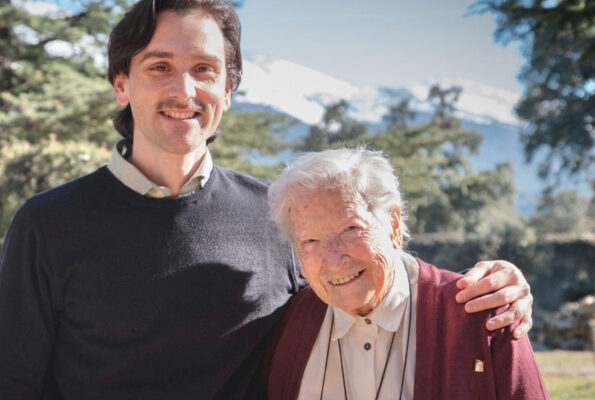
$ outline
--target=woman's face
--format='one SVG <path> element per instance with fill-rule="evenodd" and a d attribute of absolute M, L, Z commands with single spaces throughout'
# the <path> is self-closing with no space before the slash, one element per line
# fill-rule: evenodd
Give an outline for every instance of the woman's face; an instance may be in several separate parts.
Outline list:
<path fill-rule="evenodd" d="M 394 261 L 401 243 L 400 228 L 400 210 L 396 210 L 392 215 L 386 213 L 381 222 L 375 217 L 360 198 L 346 195 L 339 189 L 320 189 L 311 191 L 297 191 L 290 200 L 289 219 L 293 235 L 293 240 L 301 263 L 302 273 L 320 299 L 326 303 L 338 307 L 351 314 L 365 315 L 372 311 L 384 298 L 392 286 L 394 278 Z"/>

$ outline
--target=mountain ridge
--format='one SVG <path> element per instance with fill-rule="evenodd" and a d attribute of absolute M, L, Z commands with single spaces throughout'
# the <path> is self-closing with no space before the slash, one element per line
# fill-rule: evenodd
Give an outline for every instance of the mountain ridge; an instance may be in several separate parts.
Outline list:
<path fill-rule="evenodd" d="M 382 117 L 393 100 L 390 93 L 410 99 L 410 105 L 417 115 L 417 121 L 429 119 L 433 108 L 426 98 L 432 84 L 421 82 L 398 88 L 362 86 L 341 80 L 314 69 L 285 60 L 257 56 L 245 59 L 243 82 L 234 101 L 233 108 L 254 111 L 277 112 L 296 122 L 289 134 L 290 140 L 298 140 L 308 134 L 310 126 L 320 123 L 326 105 L 341 99 L 349 101 L 352 117 L 369 124 L 372 131 L 381 129 Z M 462 86 L 456 114 L 465 128 L 480 132 L 483 136 L 483 142 L 477 154 L 469 155 L 474 170 L 479 171 L 494 168 L 497 163 L 510 162 L 513 166 L 516 191 L 515 209 L 527 217 L 534 211 L 545 184 L 537 178 L 537 164 L 526 163 L 520 136 L 521 125 L 514 113 L 514 106 L 520 95 L 511 91 L 460 78 L 452 78 L 437 82 L 441 87 Z M 289 161 L 296 155 L 285 152 L 281 161 Z"/>

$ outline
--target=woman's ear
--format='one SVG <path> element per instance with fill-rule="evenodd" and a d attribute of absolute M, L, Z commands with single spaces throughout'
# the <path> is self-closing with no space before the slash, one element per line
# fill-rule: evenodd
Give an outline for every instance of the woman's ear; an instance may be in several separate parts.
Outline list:
<path fill-rule="evenodd" d="M 395 249 L 399 249 L 402 245 L 403 241 L 403 237 L 401 227 L 401 209 L 396 206 L 390 214 L 392 231 L 391 232 L 391 240 Z"/>

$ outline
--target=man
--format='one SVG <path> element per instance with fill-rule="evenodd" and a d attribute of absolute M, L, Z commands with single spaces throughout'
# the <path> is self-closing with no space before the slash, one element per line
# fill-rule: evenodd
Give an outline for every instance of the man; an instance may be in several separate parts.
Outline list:
<path fill-rule="evenodd" d="M 269 222 L 265 182 L 213 165 L 207 146 L 214 137 L 222 115 L 229 107 L 232 92 L 239 85 L 241 73 L 240 23 L 232 7 L 218 0 L 142 0 L 136 3 L 112 32 L 108 49 L 109 75 L 119 103 L 126 108 L 113 121 L 125 140 L 117 145 L 109 164 L 82 178 L 29 199 L 15 215 L 5 241 L 0 266 L 0 399 L 52 398 L 233 399 L 264 397 L 264 386 L 259 376 L 263 345 L 290 297 L 303 285 L 291 247 L 278 241 L 275 226 Z M 531 326 L 529 287 L 515 268 L 503 263 L 483 263 L 463 285 L 469 285 L 488 272 L 494 273 L 459 294 L 461 301 L 500 289 L 495 294 L 469 302 L 469 306 L 492 307 L 520 297 L 509 313 L 499 316 L 494 325 L 509 324 L 517 312 L 525 317 L 521 335 Z"/>
<path fill-rule="evenodd" d="M 465 314 L 461 305 L 453 301 L 459 274 L 438 269 L 405 253 L 403 249 L 408 236 L 399 184 L 388 159 L 380 153 L 359 149 L 337 149 L 302 155 L 285 169 L 269 189 L 271 214 L 284 237 L 292 242 L 300 261 L 302 273 L 310 285 L 292 298 L 268 352 L 268 394 L 271 399 L 302 400 L 327 399 L 403 399 L 414 400 L 503 399 L 549 399 L 527 336 L 515 341 L 507 328 L 493 333 L 482 328 L 490 313 Z"/>

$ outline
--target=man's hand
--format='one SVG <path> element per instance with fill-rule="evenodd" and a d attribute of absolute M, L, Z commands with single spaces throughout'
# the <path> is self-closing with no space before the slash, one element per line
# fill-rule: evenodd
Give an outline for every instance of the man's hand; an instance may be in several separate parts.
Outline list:
<path fill-rule="evenodd" d="M 532 326 L 532 311 L 533 297 L 530 292 L 530 288 L 521 271 L 514 264 L 501 260 L 479 262 L 457 282 L 457 288 L 462 289 L 456 296 L 457 303 L 465 303 L 466 312 L 471 313 L 510 304 L 510 308 L 501 314 L 494 317 L 487 321 L 486 326 L 487 330 L 495 330 L 509 325 L 516 321 L 520 322 L 513 333 L 514 338 L 519 338 L 528 332 Z"/>

